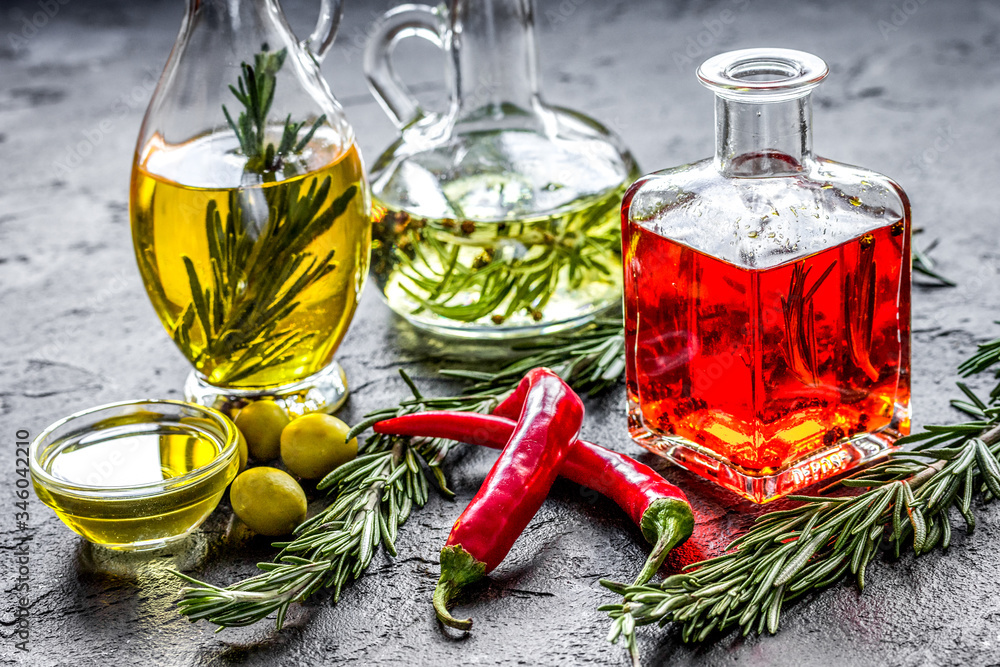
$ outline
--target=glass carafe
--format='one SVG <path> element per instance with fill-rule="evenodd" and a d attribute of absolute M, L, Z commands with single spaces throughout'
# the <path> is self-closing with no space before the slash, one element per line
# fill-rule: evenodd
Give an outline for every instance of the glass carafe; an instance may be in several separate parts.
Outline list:
<path fill-rule="evenodd" d="M 614 134 L 594 120 L 577 112 L 544 104 L 538 90 L 531 0 L 455 0 L 448 6 L 403 5 L 387 13 L 376 23 L 366 49 L 365 68 L 371 90 L 398 128 L 401 136 L 378 159 L 372 169 L 373 205 L 372 274 L 390 307 L 416 326 L 444 335 L 481 339 L 533 335 L 580 325 L 621 302 L 621 253 L 617 213 L 624 190 L 637 174 L 634 160 Z M 392 51 L 399 38 L 419 35 L 446 51 L 446 77 L 451 87 L 450 107 L 443 114 L 424 111 L 393 70 Z"/>
<path fill-rule="evenodd" d="M 320 73 L 319 64 L 332 43 L 340 16 L 339 1 L 323 1 L 317 29 L 307 42 L 297 40 L 275 0 L 190 0 L 181 30 L 147 110 L 137 144 L 132 175 L 130 212 L 134 245 L 140 272 L 155 310 L 166 330 L 195 369 L 184 386 L 188 400 L 224 408 L 263 398 L 280 400 L 291 413 L 336 409 L 346 397 L 346 378 L 333 356 L 347 330 L 366 279 L 370 253 L 370 192 L 353 130 Z"/>
<path fill-rule="evenodd" d="M 630 432 L 638 443 L 756 502 L 768 501 L 842 472 L 884 453 L 909 427 L 910 381 L 910 215 L 907 197 L 893 181 L 880 174 L 812 155 L 810 93 L 828 73 L 824 61 L 810 54 L 780 49 L 754 49 L 723 54 L 704 62 L 698 76 L 716 95 L 716 153 L 714 158 L 654 173 L 636 182 L 623 201 L 627 375 Z"/>

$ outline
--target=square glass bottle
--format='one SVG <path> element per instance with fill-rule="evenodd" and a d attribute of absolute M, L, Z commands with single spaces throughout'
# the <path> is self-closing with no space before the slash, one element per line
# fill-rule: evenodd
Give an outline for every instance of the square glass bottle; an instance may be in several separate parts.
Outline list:
<path fill-rule="evenodd" d="M 622 206 L 629 431 L 637 443 L 755 502 L 771 501 L 879 456 L 909 430 L 910 300 L 910 216 L 907 196 L 891 179 L 874 172 L 812 156 L 810 93 L 828 73 L 826 63 L 811 54 L 781 49 L 752 49 L 721 54 L 705 62 L 698 71 L 700 81 L 716 93 L 716 156 L 642 177 L 626 193 Z"/>

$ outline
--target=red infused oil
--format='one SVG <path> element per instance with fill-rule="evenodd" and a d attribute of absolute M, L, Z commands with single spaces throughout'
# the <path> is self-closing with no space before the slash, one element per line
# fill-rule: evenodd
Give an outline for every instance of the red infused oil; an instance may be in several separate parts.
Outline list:
<path fill-rule="evenodd" d="M 751 474 L 771 475 L 813 452 L 833 447 L 845 439 L 874 432 L 908 430 L 909 378 L 909 290 L 900 291 L 900 283 L 909 283 L 908 236 L 903 220 L 794 262 L 756 271 L 735 266 L 625 221 L 627 386 L 633 427 L 681 438 L 709 451 Z M 846 461 L 827 461 L 825 466 L 843 468 Z"/>
<path fill-rule="evenodd" d="M 811 155 L 809 91 L 827 74 L 825 62 L 806 53 L 777 49 L 754 49 L 715 56 L 698 70 L 704 84 L 716 89 L 717 148 L 715 157 L 652 174 L 636 182 L 625 195 L 622 208 L 626 357 L 630 434 L 639 444 L 751 500 L 762 503 L 796 491 L 884 454 L 909 428 L 910 378 L 910 223 L 908 199 L 895 183 L 880 174 Z"/>

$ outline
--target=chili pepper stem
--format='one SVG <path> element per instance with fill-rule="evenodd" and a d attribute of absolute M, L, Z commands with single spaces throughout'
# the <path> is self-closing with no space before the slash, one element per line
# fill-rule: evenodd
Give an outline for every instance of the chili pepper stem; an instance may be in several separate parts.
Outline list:
<path fill-rule="evenodd" d="M 439 620 L 444 625 L 461 630 L 468 631 L 472 626 L 472 619 L 459 620 L 453 617 L 448 608 L 451 601 L 465 586 L 478 580 L 485 576 L 486 564 L 477 560 L 460 545 L 445 546 L 440 553 L 441 576 L 433 594 L 433 605 Z"/>
<path fill-rule="evenodd" d="M 660 499 L 653 502 L 643 514 L 640 525 L 643 536 L 654 546 L 633 585 L 642 585 L 651 579 L 657 572 L 672 549 L 692 535 L 694 524 L 694 518 L 690 507 L 687 503 L 677 499 Z"/>

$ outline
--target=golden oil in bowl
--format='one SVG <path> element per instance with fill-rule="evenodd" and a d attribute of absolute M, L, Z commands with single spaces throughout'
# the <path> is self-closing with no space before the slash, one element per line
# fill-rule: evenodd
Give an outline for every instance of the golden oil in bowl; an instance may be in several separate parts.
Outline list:
<path fill-rule="evenodd" d="M 185 537 L 214 510 L 226 488 L 237 474 L 239 462 L 237 429 L 227 417 L 213 409 L 175 401 L 141 400 L 106 405 L 72 415 L 50 426 L 31 444 L 30 466 L 36 494 L 67 526 L 91 542 L 113 549 L 136 551 L 155 549 Z"/>

